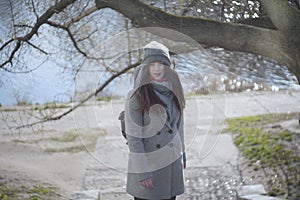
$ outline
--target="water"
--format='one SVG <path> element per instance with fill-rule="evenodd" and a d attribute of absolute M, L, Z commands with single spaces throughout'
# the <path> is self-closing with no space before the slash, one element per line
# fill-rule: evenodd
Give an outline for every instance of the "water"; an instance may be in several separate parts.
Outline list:
<path fill-rule="evenodd" d="M 30 73 L 8 73 L 4 71 L 0 71 L 0 101 L 1 105 L 15 105 L 21 102 L 34 104 L 38 103 L 41 104 L 54 101 L 66 102 L 71 101 L 74 96 L 74 92 L 89 90 L 92 84 L 92 91 L 94 91 L 98 84 L 105 81 L 109 74 L 102 74 L 99 70 L 97 72 L 88 74 L 80 82 L 74 82 L 74 70 L 71 69 L 83 60 L 79 56 L 65 60 L 66 56 L 66 52 L 56 50 L 59 46 L 63 48 L 65 41 L 60 39 L 58 34 L 50 31 L 52 30 L 44 26 L 40 31 L 39 37 L 34 37 L 33 41 L 37 44 L 47 48 L 53 55 L 45 58 L 33 50 L 24 53 L 22 59 L 33 69 L 38 68 Z M 251 54 L 227 52 L 219 48 L 207 49 L 207 55 L 202 55 L 190 53 L 175 56 L 176 67 L 184 83 L 187 92 L 200 92 L 217 89 L 222 84 L 227 91 L 264 90 L 266 89 L 275 91 L 284 89 L 299 90 L 299 86 L 294 75 L 289 72 L 286 67 L 280 66 L 269 60 L 264 59 L 260 56 L 256 56 Z M 114 35 L 120 32 L 125 26 L 125 21 L 121 15 L 111 10 L 104 10 L 97 14 L 104 17 L 99 17 L 99 41 L 104 40 L 110 35 Z M 124 96 L 132 86 L 129 75 L 116 80 L 106 90 L 105 94 L 116 96 Z M 3 40 L 0 44 L 8 38 L 11 30 L 11 21 L 7 18 L 3 17 L 9 14 L 2 11 L 0 17 L 5 20 L 0 20 L 0 36 Z M 0 7 L 5 8 L 4 1 L 0 1 Z M 111 18 L 110 23 L 105 19 Z M 100 65 L 102 63 L 96 63 L 95 66 Z M 80 76 L 84 76 L 84 71 Z M 8 12 L 8 8 L 4 10 Z M 89 52 L 93 52 L 92 48 Z M 89 75 L 92 74 L 93 78 Z"/>

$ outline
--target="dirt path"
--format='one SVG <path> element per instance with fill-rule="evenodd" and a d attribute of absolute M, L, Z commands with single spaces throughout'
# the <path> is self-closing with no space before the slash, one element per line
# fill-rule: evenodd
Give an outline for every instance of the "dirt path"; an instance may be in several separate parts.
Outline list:
<path fill-rule="evenodd" d="M 224 127 L 224 117 L 236 117 L 269 113 L 278 113 L 295 112 L 300 111 L 300 93 L 282 92 L 277 93 L 265 92 L 263 93 L 244 93 L 227 95 L 226 98 L 213 96 L 214 100 L 207 97 L 201 97 L 197 99 L 189 99 L 187 103 L 187 107 L 185 111 L 186 117 L 185 136 L 186 140 L 188 163 L 188 167 L 185 171 L 186 183 L 186 192 L 177 199 L 191 199 L 236 199 L 236 187 L 241 184 L 242 180 L 241 173 L 237 149 L 233 143 L 231 134 L 219 133 Z M 133 199 L 125 193 L 125 182 L 128 150 L 122 139 L 120 141 L 120 132 L 114 119 L 110 117 L 111 111 L 111 107 L 103 107 L 98 109 L 102 116 L 101 121 L 109 134 L 109 136 L 98 140 L 95 151 L 92 152 L 93 156 L 87 167 L 82 190 L 99 190 L 101 199 L 109 200 L 116 199 Z M 120 110 L 119 106 L 115 106 L 115 110 Z"/>
<path fill-rule="evenodd" d="M 28 183 L 24 181 L 19 181 L 20 187 L 22 184 L 30 186 L 31 179 L 33 181 L 31 187 L 39 185 L 49 185 L 59 189 L 55 192 L 65 197 L 61 199 L 67 199 L 71 192 L 81 188 L 82 180 L 84 175 L 85 163 L 88 157 L 87 153 L 68 154 L 55 154 L 45 153 L 42 149 L 29 145 L 18 144 L 7 142 L 0 142 L 0 175 L 12 180 L 16 178 L 19 180 L 27 179 Z"/>
<path fill-rule="evenodd" d="M 112 103 L 91 102 L 86 106 L 80 108 L 70 115 L 57 122 L 48 123 L 43 126 L 43 130 L 33 134 L 30 129 L 26 130 L 21 135 L 8 133 L 4 123 L 0 121 L 0 180 L 12 180 L 17 185 L 27 184 L 36 185 L 51 185 L 58 188 L 52 195 L 59 194 L 61 199 L 68 199 L 72 193 L 79 190 L 94 189 L 100 190 L 103 199 L 129 199 L 130 197 L 124 193 L 127 148 L 124 141 L 120 136 L 118 114 L 123 107 L 123 102 L 117 101 Z M 217 199 L 219 194 L 230 198 L 234 195 L 234 188 L 239 182 L 237 164 L 238 152 L 232 141 L 231 135 L 218 133 L 224 128 L 224 118 L 277 112 L 300 112 L 300 92 L 283 91 L 274 93 L 270 92 L 258 92 L 230 94 L 223 98 L 204 96 L 196 99 L 189 99 L 186 111 L 186 140 L 188 160 L 188 167 L 186 171 L 186 193 L 178 199 L 195 199 L 199 196 L 207 198 Z M 71 140 L 65 139 L 63 135 L 70 135 L 75 137 Z M 27 180 L 23 182 L 15 179 Z M 102 129 L 106 130 L 105 136 Z M 59 141 L 57 137 L 63 137 Z"/>

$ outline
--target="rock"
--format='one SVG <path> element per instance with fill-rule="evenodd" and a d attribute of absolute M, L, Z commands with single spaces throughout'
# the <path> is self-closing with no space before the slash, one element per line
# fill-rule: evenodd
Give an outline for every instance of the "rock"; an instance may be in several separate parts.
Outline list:
<path fill-rule="evenodd" d="M 259 184 L 255 185 L 247 185 L 239 186 L 237 189 L 237 195 L 239 200 L 283 200 L 285 199 L 274 197 L 264 195 L 267 193 L 263 185 Z"/>
<path fill-rule="evenodd" d="M 240 197 L 239 196 L 239 200 L 285 200 L 280 198 L 268 196 L 257 194 L 251 194 L 253 195 L 248 195 Z"/>
<path fill-rule="evenodd" d="M 286 121 L 285 121 L 281 123 L 282 128 L 283 128 L 295 133 L 300 133 L 300 120 L 294 119 Z"/>
<path fill-rule="evenodd" d="M 247 185 L 239 186 L 237 189 L 237 195 L 240 197 L 248 195 L 261 194 L 265 194 L 267 193 L 263 185 L 259 184 L 255 185 Z"/>
<path fill-rule="evenodd" d="M 85 190 L 83 191 L 78 191 L 72 194 L 70 200 L 100 200 L 100 195 L 99 190 Z"/>

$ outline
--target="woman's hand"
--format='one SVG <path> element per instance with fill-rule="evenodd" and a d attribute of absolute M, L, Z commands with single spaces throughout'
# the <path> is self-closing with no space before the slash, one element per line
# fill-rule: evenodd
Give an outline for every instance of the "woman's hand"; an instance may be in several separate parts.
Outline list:
<path fill-rule="evenodd" d="M 141 186 L 142 186 L 148 189 L 153 189 L 154 188 L 153 179 L 152 177 L 145 179 L 141 181 L 140 182 Z"/>

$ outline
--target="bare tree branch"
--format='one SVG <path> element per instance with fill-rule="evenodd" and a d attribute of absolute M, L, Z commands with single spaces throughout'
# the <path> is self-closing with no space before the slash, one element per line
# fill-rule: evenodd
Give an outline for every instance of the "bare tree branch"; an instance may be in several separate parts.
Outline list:
<path fill-rule="evenodd" d="M 110 83 L 115 79 L 123 74 L 127 72 L 131 69 L 137 67 L 139 64 L 140 66 L 141 61 L 137 61 L 139 62 L 132 64 L 128 66 L 122 70 L 116 73 L 111 75 L 111 77 L 106 80 L 102 85 L 98 87 L 96 91 L 93 93 L 92 93 L 78 103 L 74 106 L 68 110 L 64 112 L 63 113 L 53 117 L 49 117 L 42 120 L 31 123 L 20 125 L 22 126 L 13 127 L 11 128 L 22 129 L 20 128 L 30 127 L 47 122 L 52 121 L 58 120 L 67 115 L 76 109 L 81 106 L 90 99 L 98 94 Z"/>
<path fill-rule="evenodd" d="M 11 39 L 6 42 L 0 47 L 0 51 L 1 51 L 8 45 L 14 41 L 14 39 Z"/>
<path fill-rule="evenodd" d="M 87 53 L 80 49 L 72 33 L 68 27 L 58 24 L 54 22 L 48 21 L 47 24 L 49 24 L 51 26 L 62 29 L 67 32 L 67 33 L 71 40 L 73 44 L 73 45 L 79 53 L 80 53 L 85 57 L 90 58 L 92 58 L 88 56 Z"/>
<path fill-rule="evenodd" d="M 86 36 L 76 40 L 79 42 L 81 42 L 89 38 L 95 33 L 98 31 L 96 29 L 94 30 Z"/>
<path fill-rule="evenodd" d="M 15 24 L 14 27 L 18 27 L 25 28 L 23 27 L 28 28 L 32 28 L 34 27 L 26 24 Z"/>
<path fill-rule="evenodd" d="M 11 17 L 13 25 L 15 24 L 15 19 L 13 9 L 12 1 L 10 0 L 9 1 L 10 7 Z M 13 27 L 13 33 L 15 37 L 16 31 L 14 25 Z"/>
<path fill-rule="evenodd" d="M 227 23 L 216 20 L 207 19 L 198 17 L 189 17 L 173 15 L 162 10 L 146 4 L 140 0 L 129 0 L 125 1 L 119 0 L 110 1 L 102 0 L 95 0 L 98 9 L 105 8 L 111 8 L 129 18 L 136 27 L 162 27 L 178 31 L 189 36 L 199 43 L 209 47 L 216 46 L 224 48 L 231 51 L 237 51 L 258 54 L 274 59 L 280 64 L 288 67 L 291 72 L 295 74 L 300 84 L 300 59 L 299 55 L 300 51 L 300 41 L 299 37 L 300 27 L 300 15 L 299 11 L 286 5 L 287 1 L 277 0 L 270 1 L 264 0 L 259 0 L 267 5 L 268 9 L 267 13 L 271 12 L 270 18 L 273 23 L 279 30 L 275 30 L 237 23 Z M 163 37 L 167 37 L 172 40 L 179 41 L 179 37 L 172 37 L 162 32 L 156 33 Z M 276 22 L 282 26 L 280 30 L 274 21 L 280 18 L 281 13 L 285 15 L 284 19 L 284 23 L 280 20 Z M 281 5 L 284 5 L 284 9 L 287 13 L 281 10 Z M 282 29 L 287 31 L 287 35 L 283 34 Z M 291 22 L 285 23 L 287 19 L 291 19 Z"/>
<path fill-rule="evenodd" d="M 95 6 L 91 8 L 82 13 L 78 16 L 72 19 L 69 22 L 65 23 L 65 26 L 69 27 L 70 25 L 71 24 L 79 21 L 83 18 L 89 15 L 98 10 L 99 9 Z"/>
<path fill-rule="evenodd" d="M 299 25 L 300 19 L 300 14 L 299 10 L 294 9 L 291 5 L 289 5 L 288 1 L 277 0 L 273 0 L 271 4 L 268 0 L 258 0 L 266 11 L 272 22 L 280 31 L 285 32 L 289 32 L 295 30 L 293 29 L 300 30 L 300 23 Z"/>
<path fill-rule="evenodd" d="M 74 3 L 77 0 L 62 0 L 56 4 L 48 9 L 45 13 L 38 18 L 37 21 L 29 33 L 22 37 L 17 37 L 6 42 L 0 49 L 0 51 L 4 49 L 7 45 L 15 41 L 16 41 L 16 45 L 7 60 L 2 63 L 1 62 L 0 68 L 6 69 L 4 70 L 9 71 L 8 69 L 4 68 L 6 66 L 4 65 L 11 64 L 12 66 L 12 61 L 17 51 L 19 51 L 19 50 L 21 46 L 21 41 L 29 41 L 33 36 L 34 35 L 38 33 L 38 29 L 45 23 L 56 13 L 58 13 L 65 9 L 68 6 Z"/>
<path fill-rule="evenodd" d="M 5 62 L 0 65 L 0 68 L 2 68 L 7 71 L 10 72 L 12 72 L 3 66 L 6 66 L 4 65 L 11 64 L 12 66 L 12 61 L 15 55 L 20 48 L 21 46 L 21 41 L 18 40 L 16 43 L 16 45 L 14 49 L 11 53 L 9 57 Z"/>
<path fill-rule="evenodd" d="M 74 3 L 77 0 L 62 0 L 56 4 L 48 9 L 43 15 L 38 18 L 36 23 L 33 28 L 28 34 L 23 37 L 20 37 L 19 40 L 27 40 L 31 39 L 33 35 L 37 34 L 38 29 L 45 23 L 47 23 L 50 18 L 56 13 L 58 13 L 62 11 L 68 6 Z"/>
<path fill-rule="evenodd" d="M 26 43 L 27 43 L 34 48 L 38 50 L 42 53 L 46 55 L 48 55 L 48 53 L 42 49 L 33 44 L 29 41 L 26 41 Z"/>
<path fill-rule="evenodd" d="M 59 28 L 67 32 L 68 35 L 71 40 L 73 45 L 77 51 L 85 57 L 89 59 L 97 60 L 104 59 L 102 60 L 114 58 L 116 56 L 102 57 L 95 57 L 88 55 L 88 53 L 83 51 L 78 45 L 78 43 L 75 39 L 72 32 L 71 32 L 70 28 L 63 25 L 58 24 L 54 22 L 48 21 L 47 24 L 54 27 Z M 111 72 L 117 72 L 108 68 L 107 70 Z"/>
<path fill-rule="evenodd" d="M 31 4 L 32 4 L 33 11 L 37 19 L 38 19 L 38 15 L 35 8 L 35 5 L 33 0 L 31 0 Z"/>

